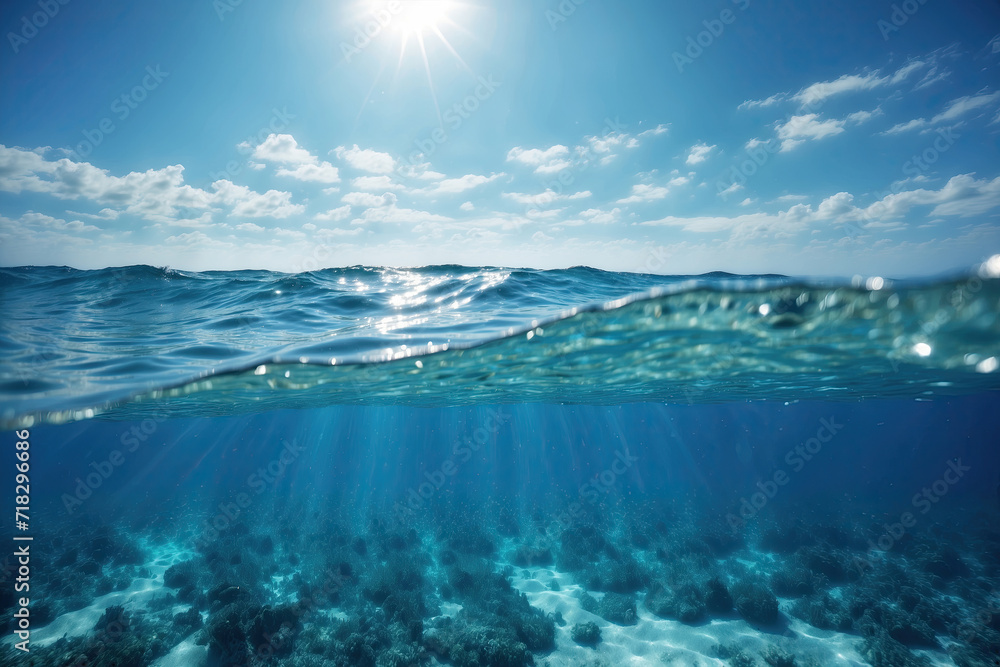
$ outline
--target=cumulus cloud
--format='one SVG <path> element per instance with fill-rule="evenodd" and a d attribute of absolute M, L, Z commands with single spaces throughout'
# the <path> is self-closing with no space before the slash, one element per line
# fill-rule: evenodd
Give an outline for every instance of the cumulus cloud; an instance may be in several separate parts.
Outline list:
<path fill-rule="evenodd" d="M 456 178 L 446 179 L 439 181 L 432 186 L 420 192 L 431 195 L 444 194 L 454 194 L 461 193 L 491 182 L 505 175 L 506 174 L 500 173 L 488 176 L 471 174 Z"/>
<path fill-rule="evenodd" d="M 341 201 L 352 206 L 367 207 L 378 207 L 395 204 L 397 200 L 396 195 L 388 192 L 382 195 L 377 195 L 361 192 L 351 192 L 345 194 L 341 199 Z"/>
<path fill-rule="evenodd" d="M 377 174 L 390 174 L 396 167 L 396 162 L 390 154 L 369 149 L 361 149 L 355 144 L 350 148 L 338 147 L 333 151 L 338 158 L 343 160 L 356 169 Z"/>
<path fill-rule="evenodd" d="M 393 182 L 389 176 L 362 176 L 354 178 L 351 182 L 352 186 L 360 190 L 364 190 L 371 191 L 380 190 L 384 191 L 389 190 L 404 190 L 405 186 Z"/>
<path fill-rule="evenodd" d="M 618 200 L 616 203 L 622 204 L 639 203 L 660 200 L 668 196 L 674 188 L 685 185 L 689 183 L 694 172 L 686 176 L 679 175 L 676 170 L 672 173 L 676 175 L 665 185 L 656 185 L 644 183 L 635 184 L 633 185 L 629 196 Z"/>
<path fill-rule="evenodd" d="M 302 164 L 293 169 L 281 167 L 275 172 L 279 176 L 288 176 L 304 182 L 332 183 L 336 183 L 340 181 L 338 169 L 328 162 L 322 162 L 318 164 Z"/>
<path fill-rule="evenodd" d="M 291 193 L 274 190 L 270 190 L 262 194 L 252 191 L 248 187 L 236 185 L 227 180 L 220 180 L 212 184 L 218 200 L 233 207 L 232 214 L 239 217 L 272 217 L 280 219 L 302 213 L 306 207 L 291 203 Z"/>
<path fill-rule="evenodd" d="M 1000 207 L 1000 176 L 992 180 L 977 179 L 971 174 L 954 176 L 939 190 L 917 189 L 889 194 L 865 207 L 858 206 L 850 193 L 840 192 L 824 199 L 815 209 L 805 204 L 795 204 L 786 210 L 775 213 L 759 212 L 730 217 L 724 216 L 668 217 L 639 223 L 645 226 L 671 226 L 698 233 L 728 233 L 740 238 L 766 235 L 777 236 L 790 236 L 821 224 L 832 225 L 858 222 L 864 227 L 887 229 L 895 228 L 911 210 L 917 207 L 928 207 L 930 217 L 948 216 L 967 218 L 979 216 Z"/>
<path fill-rule="evenodd" d="M 291 134 L 270 134 L 263 142 L 255 147 L 251 147 L 247 142 L 240 143 L 238 147 L 245 150 L 252 148 L 252 156 L 259 160 L 289 164 L 309 164 L 317 162 L 317 158 L 299 145 Z"/>
<path fill-rule="evenodd" d="M 623 204 L 652 201 L 665 198 L 670 192 L 669 188 L 664 186 L 656 186 L 649 184 L 633 184 L 630 196 L 618 200 L 618 202 Z"/>
<path fill-rule="evenodd" d="M 272 190 L 262 194 L 224 180 L 213 183 L 211 192 L 190 186 L 183 182 L 184 166 L 178 165 L 117 176 L 86 162 L 76 162 L 66 158 L 50 160 L 45 157 L 46 149 L 27 150 L 0 145 L 0 190 L 13 193 L 30 192 L 44 193 L 61 199 L 84 200 L 111 207 L 120 212 L 160 223 L 179 224 L 185 221 L 207 221 L 206 214 L 220 206 L 232 207 L 232 215 L 253 217 L 268 216 L 279 218 L 301 212 L 304 207 L 291 203 L 291 193 Z"/>
<path fill-rule="evenodd" d="M 589 222 L 595 224 L 607 224 L 617 222 L 620 216 L 621 210 L 616 207 L 609 211 L 594 208 L 583 211 L 578 215 Z"/>
<path fill-rule="evenodd" d="M 283 164 L 277 171 L 276 175 L 291 177 L 304 182 L 335 183 L 340 181 L 338 169 L 328 162 L 320 160 L 299 145 L 291 134 L 271 134 L 260 144 L 253 148 L 246 142 L 239 144 L 240 149 L 252 150 L 252 156 L 258 160 Z M 252 168 L 256 168 L 255 164 L 251 163 Z"/>
<path fill-rule="evenodd" d="M 33 228 L 44 229 L 53 231 L 77 233 L 86 232 L 100 231 L 99 228 L 93 225 L 88 225 L 78 220 L 69 221 L 33 211 L 29 211 L 20 216 L 18 223 L 29 228 Z"/>
<path fill-rule="evenodd" d="M 591 191 L 581 191 L 574 193 L 558 193 L 551 189 L 546 189 L 544 192 L 532 194 L 515 192 L 507 193 L 502 193 L 502 197 L 510 199 L 516 203 L 524 205 L 543 206 L 551 204 L 558 201 L 583 199 L 591 196 Z"/>
<path fill-rule="evenodd" d="M 320 213 L 315 216 L 315 220 L 328 221 L 339 221 L 347 218 L 351 212 L 351 205 L 346 205 L 332 209 L 324 213 Z"/>
<path fill-rule="evenodd" d="M 571 166 L 572 162 L 568 158 L 570 153 L 569 148 L 563 145 L 554 145 L 547 149 L 526 149 L 519 147 L 515 147 L 509 150 L 506 159 L 534 168 L 535 173 L 544 174 L 554 173 Z"/>
<path fill-rule="evenodd" d="M 686 164 L 691 165 L 700 164 L 706 160 L 716 146 L 714 145 L 708 145 L 705 143 L 698 143 L 691 147 L 691 148 L 686 159 Z"/>

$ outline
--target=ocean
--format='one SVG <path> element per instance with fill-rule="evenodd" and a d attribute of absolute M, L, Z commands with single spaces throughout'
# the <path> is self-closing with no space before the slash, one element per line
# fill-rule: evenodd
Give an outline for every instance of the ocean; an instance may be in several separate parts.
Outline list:
<path fill-rule="evenodd" d="M 0 423 L 3 435 L 4 542 L 0 590 L 5 628 L 0 664 L 70 666 L 592 666 L 983 666 L 1000 664 L 1000 257 L 975 271 L 921 280 L 862 277 L 807 280 L 775 275 L 662 276 L 613 273 L 582 267 L 550 271 L 488 267 L 340 268 L 291 275 L 264 271 L 189 272 L 143 266 L 87 271 L 58 267 L 0 268 Z"/>

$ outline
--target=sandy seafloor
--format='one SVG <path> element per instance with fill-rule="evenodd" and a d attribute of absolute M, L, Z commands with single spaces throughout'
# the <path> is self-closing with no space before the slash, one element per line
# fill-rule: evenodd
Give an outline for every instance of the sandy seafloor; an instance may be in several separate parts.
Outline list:
<path fill-rule="evenodd" d="M 587 590 L 571 576 L 552 567 L 515 567 L 511 582 L 514 588 L 524 594 L 532 606 L 548 614 L 558 614 L 564 622 L 556 626 L 555 649 L 535 657 L 536 664 L 548 667 L 659 666 L 694 667 L 754 664 L 816 665 L 835 667 L 858 667 L 870 665 L 860 653 L 858 635 L 818 629 L 788 614 L 792 600 L 778 597 L 781 622 L 773 627 L 757 627 L 739 618 L 717 619 L 691 625 L 655 616 L 639 602 L 635 625 L 614 624 L 582 608 L 580 598 Z M 138 569 L 147 576 L 136 578 L 128 588 L 97 597 L 87 607 L 66 613 L 32 632 L 32 646 L 37 649 L 51 646 L 60 639 L 93 636 L 93 629 L 108 608 L 123 604 L 131 614 L 141 616 L 146 610 L 163 609 L 163 601 L 173 599 L 175 591 L 164 586 L 164 573 L 171 567 L 197 556 L 192 550 L 176 550 L 171 543 L 143 545 L 152 558 Z M 200 630 L 192 632 L 151 663 L 155 667 L 211 667 L 221 663 L 212 656 Z M 574 624 L 592 622 L 601 628 L 601 641 L 595 646 L 585 646 L 572 641 L 570 629 Z M 293 574 L 273 576 L 267 590 L 273 604 L 296 602 L 288 582 Z M 348 616 L 337 607 L 320 610 L 303 624 L 303 628 L 334 625 Z M 957 665 L 944 650 L 915 649 L 912 655 L 935 667 Z M 768 647 L 778 647 L 792 663 L 753 662 L 753 656 L 763 656 Z M 720 645 L 739 648 L 750 662 L 717 657 Z M 756 552 L 757 561 L 741 560 L 753 572 L 774 563 L 767 553 Z M 462 604 L 442 601 L 440 617 L 454 617 L 462 610 Z M 169 615 L 189 611 L 191 605 L 168 601 Z M 430 654 L 425 664 L 448 665 Z M 8 636 L 3 641 L 9 646 L 14 640 Z M 507 564 L 497 560 L 498 571 Z M 590 593 L 599 600 L 602 593 Z"/>

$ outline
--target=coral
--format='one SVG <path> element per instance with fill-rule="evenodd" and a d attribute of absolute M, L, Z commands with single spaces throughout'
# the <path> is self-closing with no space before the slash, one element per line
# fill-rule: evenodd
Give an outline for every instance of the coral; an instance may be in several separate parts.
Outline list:
<path fill-rule="evenodd" d="M 819 590 L 826 588 L 827 581 L 825 576 L 815 574 L 805 567 L 800 566 L 778 570 L 771 575 L 770 580 L 771 587 L 774 592 L 784 597 L 801 597 L 810 595 Z"/>
<path fill-rule="evenodd" d="M 797 667 L 794 655 L 789 654 L 785 651 L 775 646 L 771 645 L 766 648 L 762 653 L 762 657 L 767 664 L 772 667 Z"/>
<path fill-rule="evenodd" d="M 748 622 L 762 624 L 774 624 L 778 619 L 778 603 L 772 592 L 763 586 L 745 579 L 733 587 L 732 592 L 737 612 Z"/>
<path fill-rule="evenodd" d="M 696 623 L 704 619 L 706 615 L 706 607 L 702 593 L 696 586 L 690 583 L 686 583 L 674 588 L 658 584 L 651 589 L 645 599 L 645 606 L 653 613 L 660 617 L 677 619 L 685 623 Z"/>
<path fill-rule="evenodd" d="M 586 622 L 573 625 L 571 632 L 571 637 L 573 641 L 579 644 L 589 646 L 596 646 L 601 640 L 601 631 L 598 625 L 592 622 Z"/>
<path fill-rule="evenodd" d="M 717 577 L 713 577 L 707 582 L 705 600 L 706 608 L 711 612 L 717 614 L 724 614 L 730 612 L 733 607 L 733 599 L 724 583 Z"/>
<path fill-rule="evenodd" d="M 845 632 L 851 631 L 853 625 L 853 621 L 842 604 L 824 592 L 821 596 L 804 598 L 797 601 L 791 606 L 791 614 L 817 628 Z"/>
<path fill-rule="evenodd" d="M 870 635 L 865 637 L 859 652 L 871 663 L 872 667 L 929 667 L 931 663 L 926 658 L 916 656 L 902 644 L 891 637 L 881 628 L 877 628 Z"/>
<path fill-rule="evenodd" d="M 164 586 L 168 588 L 173 588 L 178 589 L 196 586 L 199 581 L 202 568 L 195 560 L 188 560 L 176 564 L 167 569 L 164 575 Z"/>
<path fill-rule="evenodd" d="M 193 607 L 185 612 L 180 612 L 174 616 L 174 623 L 182 633 L 186 633 L 193 629 L 199 629 L 202 625 L 202 619 L 201 615 L 196 608 Z"/>
<path fill-rule="evenodd" d="M 458 620 L 427 634 L 427 645 L 433 651 L 445 657 L 459 667 L 519 667 L 535 664 L 532 655 L 525 644 L 519 641 L 508 629 L 501 625 L 492 627 L 466 622 L 472 620 L 460 614 Z"/>
<path fill-rule="evenodd" d="M 755 660 L 741 648 L 733 644 L 722 644 L 715 647 L 715 652 L 718 657 L 726 661 L 727 665 L 731 667 L 756 667 L 757 664 Z"/>
<path fill-rule="evenodd" d="M 606 593 L 599 602 L 594 597 L 584 593 L 581 602 L 584 609 L 618 625 L 634 625 L 638 619 L 635 602 L 633 596 L 614 593 Z"/>
<path fill-rule="evenodd" d="M 214 659 L 223 664 L 244 664 L 249 656 L 246 634 L 241 626 L 241 619 L 239 611 L 236 605 L 230 605 L 210 618 L 207 630 L 209 654 Z"/>

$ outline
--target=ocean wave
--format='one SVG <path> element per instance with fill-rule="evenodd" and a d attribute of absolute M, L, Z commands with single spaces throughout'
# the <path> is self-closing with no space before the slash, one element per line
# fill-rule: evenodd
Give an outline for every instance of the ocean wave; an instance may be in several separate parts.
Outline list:
<path fill-rule="evenodd" d="M 883 396 L 923 397 L 998 389 L 1000 348 L 1000 280 L 987 270 L 933 281 L 894 282 L 886 280 L 802 281 L 780 276 L 657 276 L 611 273 L 583 267 L 554 271 L 446 266 L 403 269 L 352 267 L 292 275 L 258 271 L 192 273 L 141 266 L 88 272 L 56 267 L 0 269 L 4 320 L 1 326 L 0 421 L 6 426 L 70 421 L 89 417 L 134 418 L 148 413 L 206 415 L 341 403 L 437 406 L 482 403 L 531 402 L 600 404 L 650 401 L 833 400 Z"/>

